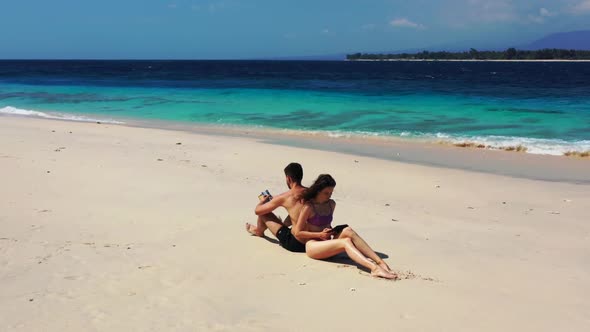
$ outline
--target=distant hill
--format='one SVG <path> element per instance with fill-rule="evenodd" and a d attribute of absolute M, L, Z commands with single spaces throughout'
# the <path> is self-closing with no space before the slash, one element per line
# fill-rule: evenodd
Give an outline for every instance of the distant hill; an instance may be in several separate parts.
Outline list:
<path fill-rule="evenodd" d="M 481 40 L 461 41 L 439 45 L 433 45 L 429 47 L 398 50 L 392 51 L 368 52 L 364 50 L 358 50 L 364 53 L 384 54 L 417 53 L 425 50 L 432 51 L 460 52 L 474 48 L 479 50 L 498 51 L 504 50 L 510 47 L 515 47 L 520 50 L 560 49 L 590 50 L 590 30 L 584 30 L 580 31 L 564 32 L 551 34 L 528 44 L 518 46 L 508 45 L 496 45 L 485 44 Z M 329 55 L 301 56 L 264 58 L 268 60 L 308 60 L 323 61 L 346 60 L 346 54 L 333 54 Z"/>
<path fill-rule="evenodd" d="M 518 47 L 520 49 L 530 50 L 549 49 L 565 49 L 586 50 L 590 50 L 590 30 L 581 30 L 583 31 L 578 31 L 555 33 L 542 38 L 524 46 Z"/>

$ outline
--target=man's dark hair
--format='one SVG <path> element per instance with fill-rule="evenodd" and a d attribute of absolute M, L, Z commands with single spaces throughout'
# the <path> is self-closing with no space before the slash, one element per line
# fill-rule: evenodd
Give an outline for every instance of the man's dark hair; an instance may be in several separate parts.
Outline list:
<path fill-rule="evenodd" d="M 300 185 L 303 177 L 303 171 L 302 166 L 298 163 L 293 162 L 287 165 L 284 170 L 285 175 L 289 177 L 298 184 Z"/>

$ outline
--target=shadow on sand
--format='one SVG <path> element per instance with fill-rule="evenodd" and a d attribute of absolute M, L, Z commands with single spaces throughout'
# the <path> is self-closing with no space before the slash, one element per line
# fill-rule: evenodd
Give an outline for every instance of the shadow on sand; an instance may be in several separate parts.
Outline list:
<path fill-rule="evenodd" d="M 351 267 L 355 267 L 360 270 L 370 273 L 370 271 L 361 265 L 358 264 L 351 259 L 345 254 L 347 253 L 341 253 L 333 257 L 326 259 L 323 260 L 323 261 L 340 265 L 346 265 Z M 382 259 L 386 259 L 390 257 L 387 254 L 379 252 L 375 253 Z M 341 267 L 345 267 L 347 266 L 343 266 Z"/>

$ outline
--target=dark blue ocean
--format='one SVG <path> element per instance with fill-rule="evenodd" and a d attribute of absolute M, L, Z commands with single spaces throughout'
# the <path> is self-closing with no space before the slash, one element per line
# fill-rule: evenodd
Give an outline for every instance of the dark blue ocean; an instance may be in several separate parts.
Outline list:
<path fill-rule="evenodd" d="M 68 119 L 82 121 L 125 122 L 152 120 L 276 129 L 339 136 L 399 136 L 411 139 L 442 140 L 453 142 L 470 141 L 498 147 L 525 145 L 530 153 L 559 154 L 572 150 L 581 151 L 590 150 L 590 63 L 556 62 L 407 62 L 283 61 L 0 61 L 0 113 L 15 115 Z"/>

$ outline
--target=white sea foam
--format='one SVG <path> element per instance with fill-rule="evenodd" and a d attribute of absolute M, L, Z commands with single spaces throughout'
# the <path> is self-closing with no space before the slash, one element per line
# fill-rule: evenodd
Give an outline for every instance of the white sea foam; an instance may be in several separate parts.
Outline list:
<path fill-rule="evenodd" d="M 547 139 L 507 136 L 470 136 L 454 135 L 443 133 L 430 134 L 410 132 L 405 131 L 401 132 L 378 132 L 356 131 L 343 131 L 335 130 L 331 131 L 315 130 L 280 129 L 284 133 L 297 135 L 302 134 L 314 136 L 325 136 L 335 138 L 375 138 L 400 137 L 406 139 L 416 139 L 429 142 L 438 142 L 443 141 L 453 143 L 471 143 L 484 145 L 488 148 L 493 149 L 501 149 L 510 147 L 523 146 L 527 148 L 526 152 L 533 154 L 562 155 L 567 152 L 574 151 L 581 152 L 590 151 L 590 140 L 569 141 L 558 139 Z M 43 112 L 16 108 L 11 106 L 0 108 L 0 115 L 28 116 L 33 117 L 74 121 L 87 122 L 97 122 L 117 124 L 124 124 L 124 122 L 111 119 L 102 119 L 92 118 L 85 116 L 53 112 Z M 262 129 L 266 126 L 253 126 Z"/>
<path fill-rule="evenodd" d="M 523 146 L 527 148 L 526 152 L 533 154 L 560 155 L 570 151 L 576 151 L 581 152 L 590 150 L 590 140 L 569 141 L 558 139 L 547 139 L 520 137 L 504 136 L 455 136 L 439 133 L 434 136 L 438 140 L 448 141 L 452 143 L 460 143 L 471 142 L 477 144 L 482 144 L 489 148 L 496 149 L 500 149 L 510 147 Z"/>
<path fill-rule="evenodd" d="M 484 145 L 490 149 L 503 149 L 511 147 L 523 146 L 527 148 L 526 152 L 533 154 L 556 155 L 562 155 L 567 152 L 574 151 L 581 152 L 590 151 L 590 140 L 569 141 L 557 139 L 546 139 L 522 137 L 502 136 L 469 136 L 453 135 L 442 133 L 433 134 L 415 133 L 405 131 L 401 132 L 382 132 L 378 133 L 374 132 L 348 131 L 324 131 L 314 130 L 312 131 L 302 131 L 308 135 L 313 135 L 326 136 L 334 138 L 375 138 L 400 137 L 406 139 L 412 139 L 427 142 L 438 142 L 443 141 L 453 143 L 451 144 L 469 142 L 478 145 Z"/>
<path fill-rule="evenodd" d="M 74 121 L 83 122 L 96 122 L 116 124 L 124 124 L 124 122 L 114 120 L 110 119 L 97 119 L 79 115 L 61 113 L 53 112 L 47 113 L 38 111 L 22 109 L 16 108 L 11 106 L 7 106 L 0 109 L 0 114 L 3 114 L 19 116 L 25 116 L 42 118 Z"/>

